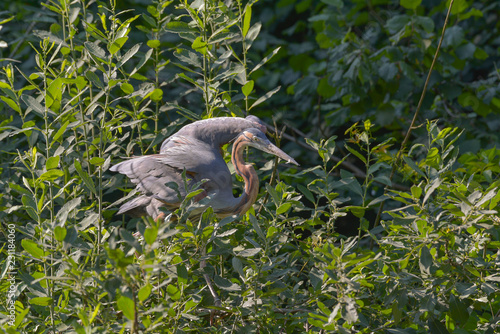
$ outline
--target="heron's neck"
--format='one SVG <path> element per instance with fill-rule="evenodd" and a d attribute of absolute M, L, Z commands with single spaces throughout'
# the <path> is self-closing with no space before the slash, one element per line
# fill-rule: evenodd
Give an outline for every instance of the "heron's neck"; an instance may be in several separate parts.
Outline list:
<path fill-rule="evenodd" d="M 243 158 L 243 153 L 246 143 L 239 139 L 234 142 L 232 152 L 232 157 L 231 159 L 236 172 L 239 175 L 244 179 L 245 185 L 242 195 L 237 199 L 235 207 L 233 209 L 233 214 L 245 213 L 255 202 L 257 198 L 259 187 L 259 180 L 254 168 L 251 164 L 246 164 Z"/>

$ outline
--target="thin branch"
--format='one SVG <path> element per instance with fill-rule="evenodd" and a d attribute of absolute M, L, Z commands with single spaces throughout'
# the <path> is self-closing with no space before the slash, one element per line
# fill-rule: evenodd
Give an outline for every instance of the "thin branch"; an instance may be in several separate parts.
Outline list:
<path fill-rule="evenodd" d="M 444 37 L 445 32 L 449 19 L 454 0 L 451 0 L 442 30 L 441 36 L 438 45 L 425 82 L 424 85 L 417 108 L 414 114 L 412 121 L 399 150 L 393 165 L 389 179 L 392 182 L 394 176 L 399 162 L 408 142 L 412 130 L 416 128 L 415 126 L 417 118 L 419 114 L 427 89 L 433 69 L 437 60 L 438 56 Z M 381 217 L 384 207 L 384 202 L 381 202 L 377 215 L 374 226 L 375 228 L 380 223 Z M 384 194 L 386 194 L 390 186 L 386 186 L 384 190 Z M 373 239 L 371 245 L 373 247 Z"/>

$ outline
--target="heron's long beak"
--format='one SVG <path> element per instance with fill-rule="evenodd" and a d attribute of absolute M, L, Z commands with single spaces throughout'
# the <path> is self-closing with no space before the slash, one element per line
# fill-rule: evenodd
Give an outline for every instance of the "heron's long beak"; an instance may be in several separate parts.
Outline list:
<path fill-rule="evenodd" d="M 274 155 L 284 160 L 288 163 L 292 163 L 298 166 L 299 164 L 291 157 L 273 144 L 269 142 L 268 141 L 267 145 L 259 145 L 258 149 L 259 149 L 263 151 Z"/>

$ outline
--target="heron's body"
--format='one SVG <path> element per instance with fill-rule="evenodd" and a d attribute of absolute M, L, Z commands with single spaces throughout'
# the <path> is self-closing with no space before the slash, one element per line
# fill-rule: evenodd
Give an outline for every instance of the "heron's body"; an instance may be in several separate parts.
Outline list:
<path fill-rule="evenodd" d="M 230 119 L 219 120 L 215 118 L 213 122 L 199 121 L 185 127 L 170 137 L 163 143 L 160 154 L 136 157 L 113 166 L 110 170 L 119 172 L 128 176 L 142 195 L 122 205 L 118 213 L 126 213 L 137 216 L 149 215 L 156 219 L 160 214 L 160 206 L 171 210 L 179 207 L 186 194 L 186 188 L 190 189 L 200 181 L 207 180 L 200 187 L 204 190 L 195 197 L 195 202 L 209 196 L 208 206 L 212 207 L 218 217 L 245 213 L 255 201 L 259 188 L 257 175 L 253 167 L 245 163 L 243 159 L 243 148 L 247 146 L 253 146 L 295 163 L 294 160 L 269 142 L 262 131 L 254 127 L 241 130 L 240 127 L 249 125 L 258 126 L 262 123 L 240 119 L 235 122 Z M 223 158 L 220 146 L 234 139 L 232 161 L 237 173 L 245 179 L 245 189 L 240 197 L 234 198 L 232 191 L 232 176 Z M 183 170 L 189 180 L 187 186 L 184 187 Z M 177 186 L 171 186 L 173 181 Z"/>

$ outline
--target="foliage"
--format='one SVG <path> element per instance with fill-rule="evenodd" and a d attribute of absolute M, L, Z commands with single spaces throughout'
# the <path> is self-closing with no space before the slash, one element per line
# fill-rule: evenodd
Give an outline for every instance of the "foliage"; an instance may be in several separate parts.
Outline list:
<path fill-rule="evenodd" d="M 2 333 L 91 332 L 169 333 L 189 331 L 259 333 L 352 333 L 493 333 L 499 330 L 500 302 L 500 235 L 498 179 L 500 152 L 495 146 L 498 123 L 498 71 L 493 70 L 498 57 L 498 24 L 495 0 L 472 4 L 457 0 L 424 106 L 424 118 L 437 119 L 423 124 L 399 163 L 395 180 L 389 178 L 399 141 L 418 101 L 423 82 L 435 52 L 447 4 L 406 0 L 396 4 L 386 1 L 190 1 L 123 2 L 46 1 L 40 9 L 13 2 L 1 13 L 3 66 L 0 80 L 1 118 L 0 212 L 3 242 L 8 240 L 7 225 L 16 225 L 16 273 L 9 271 L 7 247 L 2 248 L 2 278 L 15 277 L 16 321 L 11 327 L 7 309 L 8 279 L 2 279 Z M 186 121 L 225 115 L 242 116 L 250 113 L 286 124 L 294 135 L 305 133 L 306 142 L 283 140 L 284 149 L 301 162 L 302 169 L 277 170 L 277 160 L 265 164 L 250 151 L 261 179 L 262 195 L 246 216 L 217 219 L 209 208 L 198 221 L 186 219 L 195 190 L 175 213 L 179 220 L 130 219 L 113 215 L 131 187 L 107 170 L 124 156 L 155 153 L 163 139 L 178 129 Z M 370 213 L 387 202 L 381 225 L 375 225 Z M 344 220 L 359 227 L 346 236 L 338 231 Z M 30 18 L 38 25 L 32 38 L 22 23 Z M 220 301 L 215 300 L 204 278 L 209 277 Z"/>

